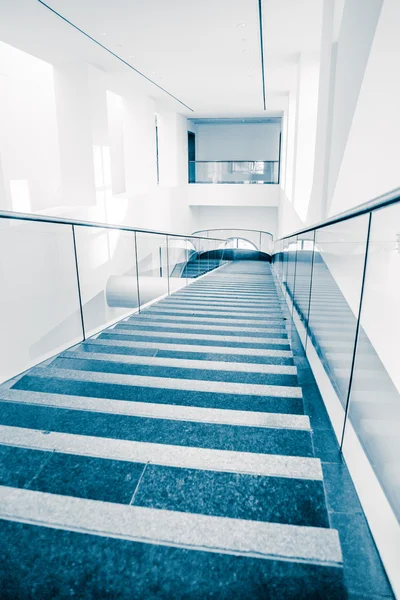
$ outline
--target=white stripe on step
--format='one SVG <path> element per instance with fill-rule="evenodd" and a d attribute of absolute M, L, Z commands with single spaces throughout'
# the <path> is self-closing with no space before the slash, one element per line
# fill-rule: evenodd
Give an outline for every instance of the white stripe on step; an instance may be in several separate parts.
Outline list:
<path fill-rule="evenodd" d="M 29 372 L 29 376 L 41 377 L 45 379 L 58 378 L 72 380 L 79 382 L 106 383 L 114 385 L 125 385 L 149 388 L 180 390 L 198 392 L 243 395 L 251 395 L 267 397 L 288 398 L 302 398 L 302 392 L 301 387 L 254 384 L 182 379 L 176 378 L 154 377 L 96 372 L 54 368 L 55 367 L 45 368 L 35 367 Z"/>
<path fill-rule="evenodd" d="M 236 372 L 288 375 L 297 375 L 297 368 L 292 366 L 250 363 L 211 361 L 205 360 L 183 359 L 155 357 L 101 353 L 95 353 L 71 349 L 58 355 L 63 358 L 74 358 L 84 360 L 98 360 L 137 365 L 144 365 L 154 367 L 163 367 L 184 369 L 207 370 Z"/>
<path fill-rule="evenodd" d="M 207 309 L 176 309 L 164 307 L 160 305 L 158 309 L 151 307 L 145 311 L 149 314 L 158 314 L 167 313 L 175 315 L 176 314 L 192 314 L 196 313 L 200 316 L 217 316 L 221 314 L 221 311 L 215 310 L 211 307 Z M 278 306 L 277 308 L 272 311 L 261 310 L 257 312 L 247 312 L 242 309 L 238 312 L 230 310 L 223 311 L 223 314 L 228 317 L 245 317 L 250 318 L 259 316 L 261 318 L 273 317 L 278 318 L 282 317 L 282 312 Z"/>
<path fill-rule="evenodd" d="M 262 319 L 242 318 L 217 317 L 195 316 L 182 316 L 174 314 L 170 315 L 157 314 L 148 312 L 143 312 L 127 318 L 125 320 L 133 322 L 139 320 L 150 320 L 155 322 L 162 321 L 178 322 L 207 323 L 217 323 L 223 325 L 227 324 L 238 327 L 244 324 L 250 324 L 265 327 L 277 324 L 283 325 L 285 322 L 284 316 L 276 317 L 266 317 Z"/>
<path fill-rule="evenodd" d="M 271 308 L 255 309 L 249 310 L 251 309 L 238 308 L 236 311 L 233 307 L 228 309 L 222 308 L 220 309 L 212 307 L 190 308 L 191 307 L 183 308 L 187 305 L 182 303 L 182 307 L 175 307 L 159 304 L 161 305 L 154 305 L 145 312 L 158 313 L 170 313 L 175 314 L 196 313 L 204 315 L 217 315 L 222 313 L 228 316 L 257 316 L 261 317 L 266 316 L 275 316 L 280 317 L 282 314 L 280 307 L 276 306 Z"/>
<path fill-rule="evenodd" d="M 142 442 L 56 432 L 43 432 L 39 430 L 0 425 L 0 444 L 103 458 L 183 468 L 190 468 L 202 470 L 305 479 L 322 481 L 322 470 L 320 460 L 315 458 L 261 454 L 180 446 Z"/>
<path fill-rule="evenodd" d="M 3 519 L 82 533 L 146 543 L 219 553 L 224 553 L 266 559 L 304 561 L 327 565 L 341 565 L 342 558 L 337 530 L 330 529 L 227 518 L 133 506 L 0 486 L 0 517 Z"/>
<path fill-rule="evenodd" d="M 259 356 L 268 357 L 289 358 L 293 357 L 292 351 L 288 350 L 263 349 L 253 348 L 230 347 L 208 346 L 203 346 L 187 344 L 179 344 L 159 342 L 148 342 L 116 340 L 111 340 L 95 338 L 91 338 L 85 343 L 132 348 L 143 348 L 167 351 L 172 351 L 189 353 L 216 354 L 238 355 L 245 356 Z"/>
<path fill-rule="evenodd" d="M 185 323 L 175 322 L 173 318 L 169 321 L 153 320 L 149 318 L 143 319 L 145 318 L 139 317 L 130 317 L 123 321 L 133 326 L 148 327 L 173 328 L 221 331 L 232 332 L 232 325 L 219 325 L 199 323 L 196 322 L 192 323 Z M 284 325 L 282 324 L 280 329 L 277 329 L 276 326 L 271 328 L 266 326 L 262 327 L 248 327 L 241 325 L 240 330 L 245 332 L 270 333 L 285 333 Z"/>
<path fill-rule="evenodd" d="M 111 401 L 103 398 L 75 396 L 62 394 L 53 394 L 45 392 L 34 392 L 27 390 L 19 390 L 12 389 L 0 391 L 0 401 L 13 402 L 23 404 L 54 407 L 72 410 L 78 410 L 120 415 L 195 422 L 202 423 L 231 425 L 249 427 L 273 428 L 311 431 L 309 419 L 307 416 L 275 413 L 269 413 L 197 407 L 117 400 Z"/>
<path fill-rule="evenodd" d="M 175 332 L 156 332 L 137 330 L 133 326 L 129 329 L 122 328 L 118 329 L 116 325 L 102 332 L 103 333 L 129 335 L 137 337 L 151 337 L 189 339 L 194 341 L 198 340 L 228 342 L 233 342 L 238 344 L 243 343 L 268 344 L 283 345 L 289 345 L 289 339 L 272 338 L 264 337 L 266 338 L 250 337 L 232 336 L 205 334 L 198 334 Z"/>
<path fill-rule="evenodd" d="M 330 529 L 227 518 L 133 506 L 0 486 L 0 517 L 8 520 L 117 539 L 219 553 L 224 553 L 264 559 L 304 561 L 327 565 L 341 565 L 342 558 L 337 530 Z"/>

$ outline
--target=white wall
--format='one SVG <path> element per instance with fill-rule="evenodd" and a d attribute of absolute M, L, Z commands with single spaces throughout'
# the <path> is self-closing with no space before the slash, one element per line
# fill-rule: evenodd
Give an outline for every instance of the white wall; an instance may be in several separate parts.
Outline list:
<path fill-rule="evenodd" d="M 0 209 L 36 211 L 60 202 L 61 174 L 56 109 L 52 66 L 0 41 L 0 182 Z M 22 191 L 19 195 L 14 192 L 14 199 L 11 190 L 19 187 Z M 22 182 L 13 186 L 10 182 Z"/>
<path fill-rule="evenodd" d="M 337 2 L 335 8 L 335 0 L 324 0 L 323 9 L 319 77 L 318 103 L 317 112 L 315 147 L 314 174 L 307 214 L 307 222 L 317 222 L 322 221 L 326 213 L 326 201 L 332 129 L 333 99 L 337 44 L 334 42 L 338 18 L 338 13 L 340 9 Z"/>
<path fill-rule="evenodd" d="M 276 236 L 278 239 L 304 228 L 304 224 L 295 210 L 293 204 L 282 189 L 280 190 L 278 216 L 277 227 L 277 232 Z"/>
<path fill-rule="evenodd" d="M 264 185 L 222 184 L 189 184 L 185 186 L 181 186 L 177 193 L 185 199 L 189 206 L 204 205 L 233 206 L 278 206 L 279 202 L 279 185 L 269 184 Z"/>
<path fill-rule="evenodd" d="M 280 123 L 236 123 L 234 124 L 198 124 L 196 139 L 196 160 L 202 161 L 225 160 L 249 160 L 272 161 L 279 159 L 279 145 Z"/>
<path fill-rule="evenodd" d="M 370 200 L 399 186 L 400 182 L 399 160 L 400 154 L 400 80 L 398 76 L 400 69 L 400 38 L 398 34 L 400 25 L 400 3 L 396 0 L 384 0 L 376 30 L 371 47 L 367 64 L 343 155 L 330 207 L 330 214 L 335 214 L 351 207 Z"/>
<path fill-rule="evenodd" d="M 285 118 L 287 125 L 285 129 L 285 150 L 286 156 L 284 177 L 281 181 L 281 185 L 287 197 L 291 202 L 293 200 L 293 196 L 295 161 L 296 129 L 297 109 L 296 95 L 292 90 L 289 94 L 287 108 Z"/>
<path fill-rule="evenodd" d="M 382 0 L 346 0 L 342 17 L 340 32 L 337 44 L 332 119 L 332 132 L 330 148 L 327 200 L 328 208 L 331 203 L 337 182 L 346 147 L 349 141 L 350 130 L 360 108 L 360 92 L 366 73 L 366 69 L 370 55 L 372 60 L 376 50 L 372 50 L 372 45 L 382 5 Z M 399 50 L 399 46 L 395 45 L 392 57 L 381 57 L 380 66 L 386 76 L 385 81 L 375 81 L 377 89 L 368 94 L 368 100 L 371 111 L 370 115 L 373 120 L 381 121 L 381 114 L 377 115 L 377 109 L 382 113 L 388 114 L 388 105 L 379 109 L 384 98 L 390 97 L 391 78 L 396 81 L 395 71 L 391 70 L 390 60 L 395 60 L 394 67 L 399 67 L 395 57 Z M 381 22 L 381 29 L 393 34 L 400 26 L 400 22 L 393 13 L 392 27 L 389 22 L 385 25 Z M 370 136 L 365 133 L 369 130 L 370 124 L 359 140 L 360 146 L 364 144 Z M 390 11 L 391 0 L 385 0 L 385 12 Z M 353 206 L 352 201 L 349 197 L 347 207 Z M 393 4 L 398 6 L 398 1 Z M 387 155 L 384 149 L 383 154 Z"/>
<path fill-rule="evenodd" d="M 298 65 L 299 72 L 298 77 L 297 100 L 296 139 L 296 159 L 294 171 L 294 188 L 293 197 L 294 207 L 302 220 L 306 219 L 312 189 L 314 174 L 315 149 L 317 130 L 317 120 L 319 89 L 319 55 L 313 54 L 301 54 Z"/>
<path fill-rule="evenodd" d="M 390 177 L 386 180 L 381 174 L 388 171 L 387 148 L 388 138 L 398 139 L 397 132 L 393 130 L 393 117 L 397 112 L 397 78 L 393 75 L 398 69 L 398 44 L 394 39 L 389 49 L 390 42 L 400 24 L 392 0 L 344 0 L 340 2 L 325 0 L 322 4 L 321 43 L 319 53 L 299 55 L 297 80 L 295 91 L 290 91 L 286 116 L 287 128 L 286 173 L 282 185 L 286 198 L 294 204 L 294 209 L 305 224 L 311 224 L 372 198 L 378 188 L 381 194 L 398 185 L 398 177 Z M 366 154 L 379 154 L 384 167 L 374 181 L 379 180 L 381 184 L 374 187 L 369 186 L 370 178 L 365 177 L 366 164 L 371 160 Z M 378 20 L 386 42 L 386 51 L 377 49 L 375 31 Z M 289 231 L 290 212 L 282 207 L 281 230 Z M 382 3 L 386 12 L 392 12 L 392 32 L 389 22 L 385 26 L 380 18 Z M 369 112 L 353 136 L 354 127 L 367 103 Z M 369 75 L 369 89 L 363 92 L 366 78 L 375 60 L 375 75 Z M 375 152 L 378 146 L 371 133 L 375 128 L 380 136 L 380 153 Z M 349 156 L 352 139 L 357 139 L 357 149 Z M 387 116 L 388 126 L 382 127 L 382 112 Z M 360 193 L 367 180 L 368 191 Z M 359 174 L 353 170 L 360 164 Z M 377 115 L 378 106 L 385 106 Z M 393 98 L 393 109 L 388 107 Z M 367 171 L 373 174 L 375 166 Z"/>
<path fill-rule="evenodd" d="M 191 211 L 183 195 L 176 193 L 180 186 L 187 184 L 187 119 L 181 115 L 167 111 L 153 100 L 133 88 L 129 74 L 110 74 L 84 62 L 52 65 L 8 45 L 0 43 L 0 179 L 0 208 L 104 222 L 112 222 L 151 229 L 188 232 L 192 230 Z M 160 183 L 157 187 L 156 166 L 155 113 L 159 119 L 159 149 Z"/>

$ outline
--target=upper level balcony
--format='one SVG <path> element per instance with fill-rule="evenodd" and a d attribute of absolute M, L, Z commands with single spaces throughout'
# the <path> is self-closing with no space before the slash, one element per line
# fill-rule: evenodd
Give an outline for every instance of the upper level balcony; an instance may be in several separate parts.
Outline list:
<path fill-rule="evenodd" d="M 246 160 L 234 161 L 189 161 L 189 183 L 224 184 L 279 184 L 279 160 L 269 161 Z"/>

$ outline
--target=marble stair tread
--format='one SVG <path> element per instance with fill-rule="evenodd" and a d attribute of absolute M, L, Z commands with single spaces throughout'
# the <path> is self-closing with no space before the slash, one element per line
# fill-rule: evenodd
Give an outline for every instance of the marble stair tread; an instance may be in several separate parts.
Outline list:
<path fill-rule="evenodd" d="M 342 556 L 337 531 L 332 529 L 278 524 L 210 516 L 132 506 L 124 506 L 115 504 L 15 488 L 0 486 L 0 515 L 2 519 L 70 530 L 152 544 L 170 545 L 212 552 L 224 552 L 259 558 L 280 558 L 284 560 L 299 560 L 334 566 L 342 564 Z"/>
<path fill-rule="evenodd" d="M 281 314 L 279 317 L 269 318 L 264 317 L 263 319 L 259 318 L 254 319 L 252 318 L 221 318 L 221 316 L 216 317 L 175 315 L 170 316 L 166 315 L 151 313 L 145 311 L 131 317 L 127 317 L 123 322 L 145 321 L 144 320 L 157 322 L 162 321 L 162 322 L 201 323 L 211 324 L 211 323 L 223 326 L 235 327 L 239 327 L 246 325 L 261 327 L 268 327 L 278 325 L 282 325 L 286 322 L 284 318 Z"/>
<path fill-rule="evenodd" d="M 246 363 L 230 362 L 222 364 L 216 361 L 202 361 L 166 358 L 142 356 L 125 356 L 108 354 L 104 355 L 99 352 L 90 355 L 91 359 L 119 362 L 130 364 L 152 366 L 171 367 L 192 369 L 221 371 L 234 372 L 242 372 L 272 374 L 291 375 L 297 375 L 297 366 L 287 366 L 259 363 Z M 77 347 L 66 351 L 60 354 L 59 358 L 65 357 L 82 358 L 80 359 L 88 358 L 86 352 L 82 351 Z"/>
<path fill-rule="evenodd" d="M 225 369 L 207 369 L 207 361 L 198 361 L 204 363 L 203 367 L 191 368 L 191 360 L 175 359 L 179 364 L 165 366 L 155 363 L 150 365 L 131 363 L 120 355 L 114 355 L 112 360 L 108 360 L 109 354 L 97 356 L 84 352 L 80 354 L 64 354 L 55 359 L 52 363 L 52 367 L 90 372 L 98 372 L 160 378 L 221 382 L 229 382 L 233 383 L 288 386 L 299 386 L 298 379 L 296 374 L 273 372 L 272 369 L 267 373 L 255 372 L 247 372 Z M 219 362 L 218 365 L 227 364 Z"/>
<path fill-rule="evenodd" d="M 228 356 L 246 356 L 261 357 L 258 359 L 276 357 L 292 359 L 293 355 L 292 350 L 284 350 L 268 349 L 215 346 L 210 346 L 190 344 L 179 344 L 164 342 L 153 342 L 129 341 L 128 339 L 116 340 L 97 337 L 89 340 L 81 345 L 82 348 L 98 345 L 137 350 L 141 349 L 145 350 L 150 349 L 157 351 L 174 351 L 179 352 L 179 351 L 204 354 L 212 354 L 216 355 L 220 354 Z M 230 362 L 235 359 L 229 358 Z"/>
<path fill-rule="evenodd" d="M 156 320 L 143 316 L 130 317 L 119 324 L 130 324 L 137 327 L 160 328 L 170 328 L 186 330 L 197 330 L 197 332 L 205 330 L 209 330 L 211 333 L 217 331 L 223 331 L 232 333 L 237 331 L 247 333 L 260 333 L 264 334 L 270 332 L 285 332 L 285 326 L 284 321 L 274 324 L 255 327 L 236 323 L 232 324 L 218 324 L 199 322 L 193 320 L 190 322 L 177 322 L 173 319 L 167 320 Z"/>
<path fill-rule="evenodd" d="M 276 317 L 281 317 L 281 312 L 279 307 L 275 306 L 268 308 L 253 310 L 240 309 L 236 310 L 232 309 L 220 309 L 212 307 L 202 307 L 204 308 L 196 307 L 191 308 L 187 307 L 175 308 L 171 306 L 163 305 L 158 306 L 152 306 L 146 309 L 146 312 L 153 314 L 195 314 L 201 316 L 203 315 L 216 316 L 220 315 L 224 317 L 228 316 L 232 318 L 237 317 L 260 318 L 265 318 L 265 316 Z"/>
<path fill-rule="evenodd" d="M 175 339 L 181 346 L 191 346 L 218 347 L 240 349 L 248 349 L 255 350 L 260 349 L 264 350 L 277 349 L 289 351 L 291 347 L 289 339 L 275 338 L 270 337 L 262 339 L 250 338 L 249 341 L 244 341 L 242 336 L 233 336 L 229 341 L 223 338 L 227 336 L 212 336 L 210 335 L 204 336 L 198 333 L 195 338 L 193 333 L 186 336 L 176 332 L 176 334 L 165 332 L 131 331 L 120 329 L 111 329 L 103 332 L 98 335 L 97 339 L 104 340 L 116 340 L 136 342 L 146 341 L 156 343 L 160 345 L 168 339 L 170 345 L 174 344 Z"/>
<path fill-rule="evenodd" d="M 85 344 L 89 345 L 98 344 L 136 349 L 141 348 L 145 349 L 149 348 L 157 350 L 173 350 L 186 352 L 216 354 L 253 356 L 257 357 L 271 357 L 292 358 L 294 353 L 290 350 L 284 350 L 273 348 L 250 348 L 238 346 L 212 346 L 193 344 L 177 344 L 173 342 L 167 342 L 164 340 L 160 342 L 154 341 L 149 342 L 135 341 L 130 341 L 127 336 L 123 336 L 119 339 L 115 339 L 111 334 L 110 339 L 104 338 L 103 334 L 99 334 L 97 338 L 92 338 Z"/>
<path fill-rule="evenodd" d="M 255 427 L 295 429 L 311 431 L 309 417 L 304 415 L 272 413 L 198 407 L 118 400 L 111 401 L 98 397 L 86 397 L 43 392 L 12 389 L 0 389 L 0 400 L 25 404 L 34 404 L 38 405 L 88 411 L 135 416 L 209 423 L 214 423 Z"/>
<path fill-rule="evenodd" d="M 142 323 L 137 320 L 136 321 L 117 323 L 112 330 L 127 330 L 135 332 L 139 330 L 144 332 L 155 333 L 166 332 L 193 336 L 202 335 L 207 335 L 231 337 L 238 337 L 270 338 L 287 338 L 287 332 L 284 327 L 278 328 L 271 327 L 256 331 L 246 330 L 239 328 L 209 328 L 205 324 L 200 328 L 195 324 L 190 327 L 186 325 L 182 328 L 181 324 L 175 325 L 171 323 L 168 325 L 160 325 L 157 323 Z"/>
<path fill-rule="evenodd" d="M 79 346 L 79 350 L 86 354 L 95 353 L 131 356 L 156 356 L 160 358 L 165 358 L 191 360 L 202 361 L 259 364 L 264 364 L 288 366 L 294 366 L 294 360 L 292 356 L 283 354 L 281 357 L 279 351 L 277 356 L 274 351 L 267 357 L 259 356 L 250 354 L 208 353 L 206 348 L 204 352 L 202 346 L 200 352 L 191 352 L 191 346 L 184 345 L 185 350 L 176 349 L 170 345 L 165 349 L 164 347 L 158 348 L 156 343 L 153 347 L 137 347 L 134 342 L 130 342 L 127 346 L 122 340 L 103 340 L 93 340 L 83 343 Z"/>
<path fill-rule="evenodd" d="M 280 477 L 275 477 L 175 467 L 110 459 L 46 450 L 0 445 L 0 456 L 2 467 L 1 485 L 49 493 L 130 505 L 215 516 L 317 527 L 330 527 L 325 502 L 323 481 Z M 289 505 L 286 500 L 289 495 L 292 500 Z M 213 494 L 208 493 L 213 488 Z"/>
<path fill-rule="evenodd" d="M 45 373 L 37 375 L 29 373 L 16 382 L 13 388 L 40 392 L 56 393 L 68 395 L 88 397 L 99 397 L 110 400 L 119 400 L 162 404 L 179 405 L 221 409 L 289 414 L 304 414 L 303 399 L 295 387 L 287 388 L 291 393 L 290 397 L 279 395 L 278 391 L 280 386 L 269 386 L 277 396 L 240 393 L 229 391 L 224 383 L 221 389 L 221 382 L 196 381 L 182 380 L 186 387 L 179 384 L 173 388 L 174 382 L 164 378 L 152 379 L 127 375 L 102 374 L 94 372 L 74 371 L 63 369 L 43 369 Z M 137 385 L 145 380 L 154 387 Z M 229 384 L 236 386 L 242 385 L 242 390 L 246 392 L 247 384 Z M 264 392 L 268 386 L 257 386 L 264 387 Z M 219 386 L 218 393 L 215 386 Z"/>
<path fill-rule="evenodd" d="M 181 446 L 102 437 L 53 431 L 47 432 L 34 428 L 0 425 L 0 443 L 19 447 L 45 450 L 147 464 L 221 472 L 250 474 L 263 476 L 282 477 L 322 481 L 323 477 L 321 463 L 318 458 L 245 452 Z"/>
<path fill-rule="evenodd" d="M 256 338 L 249 335 L 237 336 L 227 335 L 209 334 L 197 333 L 197 334 L 177 332 L 163 332 L 165 331 L 152 332 L 144 331 L 135 329 L 134 325 L 128 325 L 122 324 L 111 327 L 107 331 L 107 335 L 115 333 L 119 335 L 126 335 L 135 336 L 141 338 L 151 337 L 166 338 L 177 338 L 181 341 L 185 340 L 202 341 L 229 343 L 245 343 L 249 344 L 258 342 Z M 273 344 L 287 346 L 289 343 L 286 333 L 284 339 L 270 336 L 264 337 L 262 342 L 264 345 L 269 344 Z"/>
<path fill-rule="evenodd" d="M 33 367 L 29 374 L 19 379 L 15 387 L 19 390 L 24 384 L 24 380 L 29 377 L 40 379 L 61 379 L 91 382 L 98 382 L 135 386 L 146 388 L 157 388 L 209 393 L 232 394 L 252 396 L 262 396 L 282 398 L 302 398 L 302 391 L 300 386 L 287 386 L 252 384 L 247 384 L 213 381 L 196 381 L 176 379 L 172 378 L 168 379 L 157 377 L 141 376 L 95 372 L 84 372 L 67 369 Z"/>

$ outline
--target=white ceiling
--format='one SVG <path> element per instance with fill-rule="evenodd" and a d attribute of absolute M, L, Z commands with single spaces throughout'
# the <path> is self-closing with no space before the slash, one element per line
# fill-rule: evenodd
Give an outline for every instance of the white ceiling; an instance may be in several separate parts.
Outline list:
<path fill-rule="evenodd" d="M 0 0 L 0 39 L 54 64 L 70 61 L 87 61 L 111 73 L 127 74 L 132 80 L 132 85 L 189 117 L 266 116 L 263 107 L 258 0 L 46 0 L 49 6 L 175 97 L 179 102 L 151 83 L 36 0 Z M 296 68 L 299 52 L 319 52 L 321 30 L 322 0 L 263 0 L 263 20 L 267 114 L 278 114 L 285 107 L 288 92 L 296 86 Z"/>

